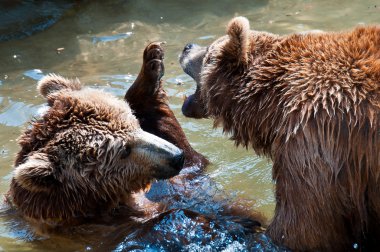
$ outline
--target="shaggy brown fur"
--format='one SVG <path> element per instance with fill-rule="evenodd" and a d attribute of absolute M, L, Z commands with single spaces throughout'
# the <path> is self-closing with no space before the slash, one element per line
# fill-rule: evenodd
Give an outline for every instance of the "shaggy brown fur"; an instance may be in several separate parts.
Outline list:
<path fill-rule="evenodd" d="M 154 179 L 163 179 L 177 175 L 182 167 L 184 159 L 182 151 L 168 142 L 142 130 L 127 104 L 113 96 L 102 91 L 88 88 L 83 88 L 77 80 L 68 80 L 56 75 L 48 75 L 39 82 L 38 87 L 40 93 L 46 97 L 50 107 L 41 119 L 32 122 L 31 127 L 23 133 L 19 140 L 21 150 L 17 155 L 14 174 L 8 196 L 9 200 L 23 216 L 37 223 L 49 226 L 57 226 L 80 223 L 85 220 L 98 218 L 110 214 L 119 208 L 123 208 L 128 216 L 140 216 L 144 215 L 137 207 L 132 193 L 145 188 Z"/>
<path fill-rule="evenodd" d="M 126 93 L 125 98 L 128 102 L 135 115 L 140 122 L 142 129 L 166 140 L 172 143 L 184 151 L 185 159 L 185 167 L 196 166 L 202 169 L 210 162 L 202 155 L 194 150 L 190 145 L 180 125 L 171 109 L 169 108 L 167 95 L 163 88 L 161 79 L 164 74 L 164 66 L 163 62 L 164 52 L 159 42 L 153 42 L 146 47 L 144 51 L 142 68 L 135 82 Z"/>
<path fill-rule="evenodd" d="M 360 26 L 351 31 L 338 33 L 298 34 L 283 36 L 250 30 L 248 19 L 240 17 L 232 20 L 227 27 L 227 35 L 213 42 L 205 53 L 201 72 L 195 73 L 189 70 L 187 60 L 191 62 L 192 46 L 186 47 L 180 60 L 184 70 L 194 76 L 200 74 L 201 93 L 196 106 L 206 108 L 203 117 L 208 115 L 215 119 L 215 125 L 221 124 L 225 132 L 231 134 L 237 145 L 251 147 L 259 154 L 265 154 L 273 160 L 273 178 L 276 183 L 276 207 L 274 217 L 267 232 L 277 242 L 295 250 L 345 251 L 351 249 L 354 242 L 358 243 L 360 248 L 376 248 L 380 235 L 378 228 L 380 224 L 380 136 L 378 130 L 380 126 L 380 26 Z"/>

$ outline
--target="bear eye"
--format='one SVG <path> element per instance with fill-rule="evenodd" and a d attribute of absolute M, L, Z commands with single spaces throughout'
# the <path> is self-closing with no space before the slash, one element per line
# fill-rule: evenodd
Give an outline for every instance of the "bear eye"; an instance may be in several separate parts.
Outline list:
<path fill-rule="evenodd" d="M 129 146 L 125 146 L 123 150 L 121 152 L 120 158 L 123 159 L 129 158 L 127 157 L 130 155 L 131 151 L 132 148 Z"/>

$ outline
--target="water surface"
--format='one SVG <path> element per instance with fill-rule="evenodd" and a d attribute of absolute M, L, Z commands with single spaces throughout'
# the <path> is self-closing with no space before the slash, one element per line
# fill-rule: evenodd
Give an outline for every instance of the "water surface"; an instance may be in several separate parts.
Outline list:
<path fill-rule="evenodd" d="M 143 50 L 149 41 L 166 41 L 166 64 L 165 87 L 170 98 L 170 104 L 194 148 L 208 157 L 213 164 L 208 168 L 207 172 L 223 190 L 241 199 L 255 202 L 255 207 L 270 218 L 274 207 L 273 186 L 271 178 L 271 163 L 266 159 L 255 155 L 253 151 L 235 147 L 219 129 L 213 131 L 211 121 L 188 119 L 181 115 L 182 96 L 191 94 L 195 87 L 194 82 L 183 73 L 178 63 L 178 56 L 185 44 L 191 42 L 206 45 L 225 32 L 225 26 L 232 17 L 239 15 L 248 17 L 252 28 L 280 34 L 313 30 L 337 31 L 347 29 L 359 24 L 380 23 L 380 2 L 372 0 L 351 1 L 333 0 L 322 0 L 318 1 L 304 0 L 208 1 L 171 1 L 167 0 L 125 1 L 90 1 L 66 12 L 57 23 L 45 30 L 20 40 L 0 42 L 0 192 L 5 193 L 9 185 L 14 157 L 18 149 L 16 139 L 29 120 L 44 109 L 44 100 L 36 93 L 36 82 L 45 74 L 53 72 L 70 77 L 77 77 L 89 86 L 98 87 L 122 97 L 134 80 L 140 68 Z M 34 245 L 39 238 L 30 237 L 24 222 L 0 215 L 0 251 L 38 251 L 39 247 Z M 59 248 L 46 246 L 46 250 L 82 249 L 87 247 L 79 240 L 63 241 L 67 246 Z M 34 239 L 34 243 L 27 242 Z"/>

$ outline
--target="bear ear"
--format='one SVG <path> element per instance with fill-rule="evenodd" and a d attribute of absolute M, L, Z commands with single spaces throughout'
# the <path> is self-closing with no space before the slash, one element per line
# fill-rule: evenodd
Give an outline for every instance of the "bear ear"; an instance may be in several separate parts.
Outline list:
<path fill-rule="evenodd" d="M 67 79 L 59 75 L 55 74 L 48 74 L 39 81 L 37 85 L 37 88 L 41 95 L 47 98 L 47 96 L 51 94 L 64 89 L 75 90 L 79 90 L 83 87 L 78 79 L 72 80 Z"/>
<path fill-rule="evenodd" d="M 50 187 L 58 182 L 55 178 L 53 174 L 53 166 L 49 159 L 47 155 L 42 153 L 36 153 L 31 156 L 22 164 L 16 167 L 14 171 L 14 178 L 17 183 L 22 187 L 30 191 L 35 192 L 48 191 Z"/>
<path fill-rule="evenodd" d="M 229 23 L 227 27 L 227 33 L 230 39 L 226 46 L 226 51 L 238 58 L 239 61 L 245 64 L 248 63 L 248 59 L 250 50 L 250 27 L 248 19 L 244 17 L 234 17 Z"/>

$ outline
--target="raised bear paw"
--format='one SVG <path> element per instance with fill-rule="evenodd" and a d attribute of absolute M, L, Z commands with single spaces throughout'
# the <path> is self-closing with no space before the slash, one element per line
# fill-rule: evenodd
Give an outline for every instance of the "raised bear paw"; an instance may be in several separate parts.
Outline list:
<path fill-rule="evenodd" d="M 164 74 L 164 66 L 163 62 L 164 56 L 164 51 L 162 47 L 160 46 L 164 44 L 163 42 L 152 42 L 145 48 L 143 58 L 143 66 L 144 76 L 153 82 L 159 82 L 163 76 Z"/>

